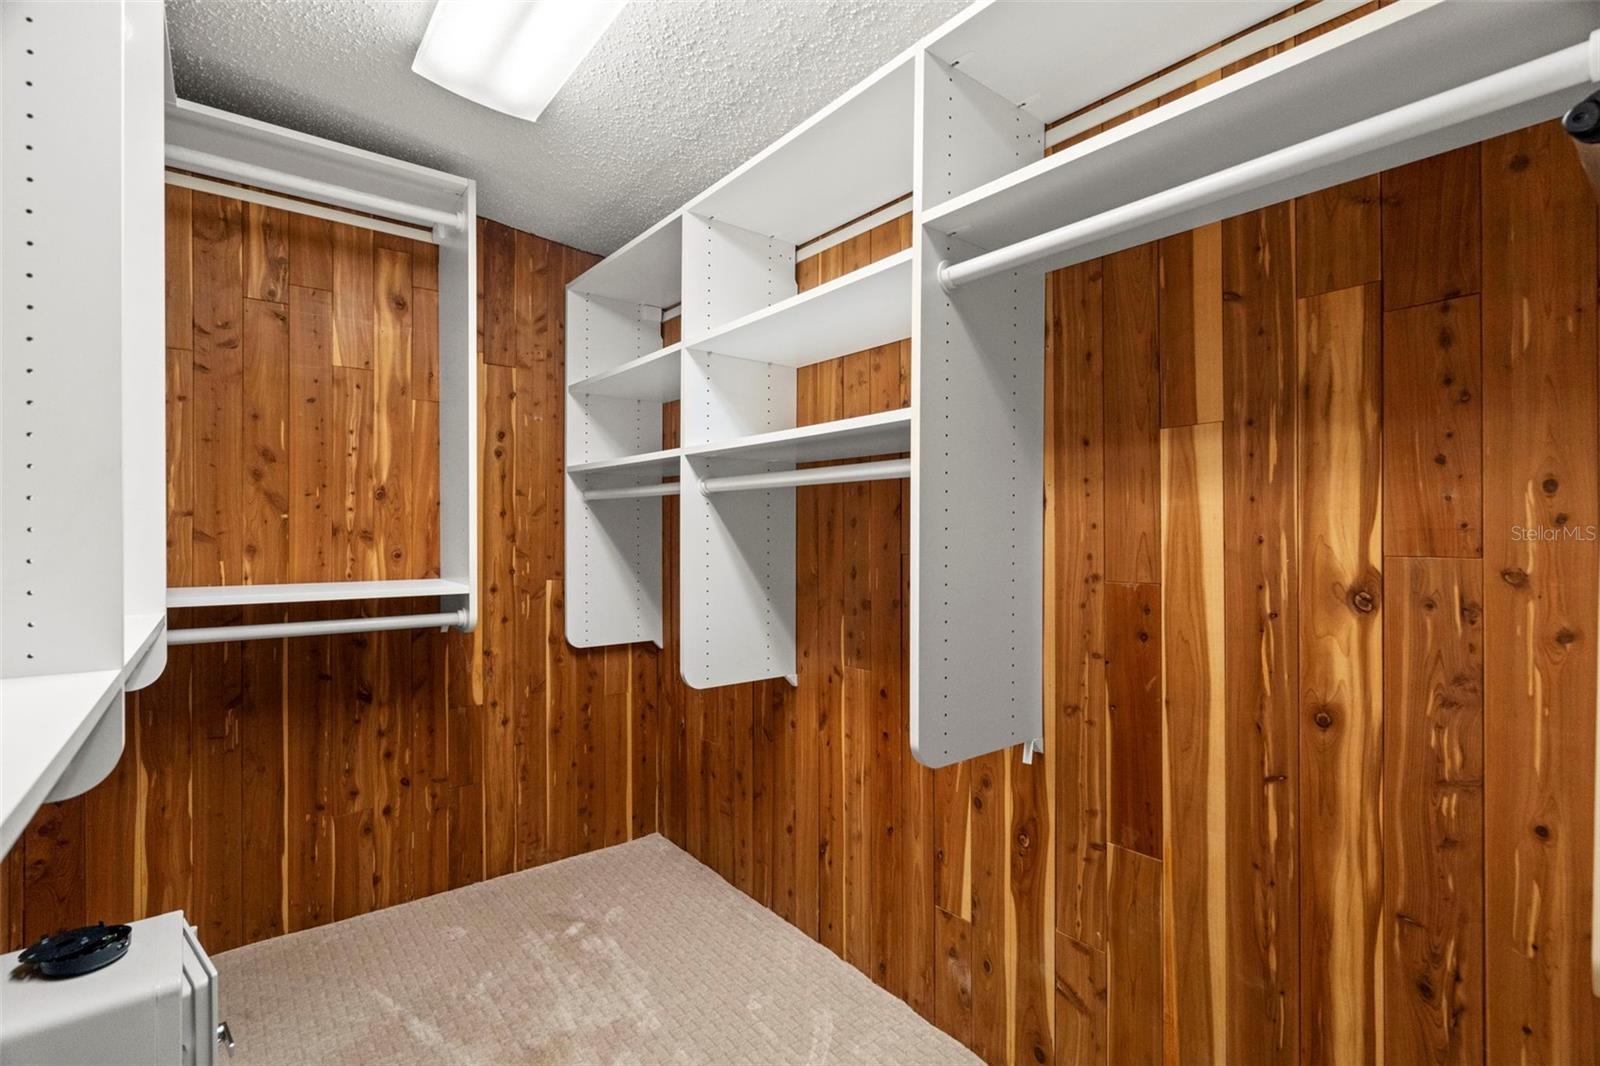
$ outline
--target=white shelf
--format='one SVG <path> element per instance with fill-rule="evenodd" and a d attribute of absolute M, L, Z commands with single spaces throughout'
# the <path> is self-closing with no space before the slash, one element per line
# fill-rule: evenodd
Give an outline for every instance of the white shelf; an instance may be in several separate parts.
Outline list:
<path fill-rule="evenodd" d="M 664 308 L 677 304 L 681 294 L 681 259 L 682 213 L 675 213 L 625 245 L 573 281 L 568 288 L 581 293 Z"/>
<path fill-rule="evenodd" d="M 912 252 L 906 250 L 730 323 L 697 340 L 686 342 L 684 348 L 793 367 L 808 365 L 909 337 L 911 332 Z"/>
<path fill-rule="evenodd" d="M 900 409 L 684 448 L 684 454 L 691 459 L 736 459 L 769 462 L 814 462 L 903 453 L 910 449 L 911 410 Z"/>
<path fill-rule="evenodd" d="M 1542 4 L 1539 19 L 1529 19 L 1519 5 L 1447 2 L 1391 5 L 934 207 L 922 215 L 926 226 L 983 249 L 997 248 L 1106 211 L 1172 187 L 1584 40 L 1599 20 L 1596 4 Z M 1352 159 L 1283 184 L 1210 206 L 1202 216 L 1183 213 L 1072 253 L 1076 261 L 1139 243 L 1483 138 L 1486 127 L 1481 121 L 1459 128 L 1445 126 L 1419 141 Z M 1552 101 L 1507 110 L 1496 127 L 1510 130 L 1559 112 L 1565 104 Z"/>
<path fill-rule="evenodd" d="M 674 448 L 633 455 L 568 465 L 568 473 L 575 475 L 614 473 L 674 475 L 678 472 L 678 459 L 681 453 L 679 449 Z"/>
<path fill-rule="evenodd" d="M 332 582 L 168 588 L 167 599 L 169 609 L 316 602 L 340 602 L 395 598 L 439 596 L 467 596 L 471 590 L 465 583 L 439 578 L 426 579 Z"/>
<path fill-rule="evenodd" d="M 575 395 L 594 395 L 653 401 L 659 403 L 677 399 L 679 395 L 681 345 L 672 345 L 629 361 L 613 369 L 593 375 L 571 385 L 569 391 Z"/>
<path fill-rule="evenodd" d="M 120 708 L 123 674 L 119 669 L 77 673 L 0 679 L 0 704 L 5 708 L 0 720 L 0 854 L 9 850 L 111 706 Z"/>
<path fill-rule="evenodd" d="M 793 247 L 904 195 L 912 186 L 913 99 L 912 56 L 907 52 L 691 201 L 684 210 L 781 240 Z"/>
<path fill-rule="evenodd" d="M 933 36 L 927 52 L 986 85 L 1039 120 L 1050 122 L 1129 86 L 1291 6 L 1293 0 L 1212 0 L 1206 3 L 1178 0 L 1131 4 L 1123 0 L 1080 0 L 1049 4 L 1004 2 L 974 7 Z"/>

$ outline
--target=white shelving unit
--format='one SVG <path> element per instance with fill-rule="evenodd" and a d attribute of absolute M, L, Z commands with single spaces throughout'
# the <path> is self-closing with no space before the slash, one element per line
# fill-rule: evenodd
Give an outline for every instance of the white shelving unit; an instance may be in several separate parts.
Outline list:
<path fill-rule="evenodd" d="M 1541 4 L 1537 20 L 1516 5 L 1442 0 L 1392 4 L 1048 157 L 1039 153 L 980 182 L 957 183 L 926 204 L 922 225 L 984 250 L 999 248 L 1115 209 L 1234 166 L 1583 41 L 1596 24 L 1596 4 L 1584 3 Z M 1245 186 L 1195 207 L 1180 204 L 1035 264 L 1030 272 L 1042 272 L 1119 250 L 1558 116 L 1572 101 L 1567 90 L 1429 124 L 1425 133 L 1390 144 L 1355 143 L 1334 162 L 1307 169 L 1287 180 Z M 962 56 L 961 75 L 970 87 L 976 71 L 1004 69 L 987 91 L 995 112 L 1048 93 L 1060 77 L 1057 61 L 1018 62 L 1003 38 L 972 27 L 929 49 L 933 60 Z M 1153 5 L 1137 5 L 1121 17 L 1132 22 Z M 1045 4 L 1060 19 L 1072 11 Z M 1008 10 L 1007 21 L 1024 14 Z"/>
<path fill-rule="evenodd" d="M 174 608 L 437 597 L 437 612 L 385 618 L 384 628 L 418 628 L 438 625 L 442 616 L 452 627 L 470 631 L 476 624 L 478 576 L 476 278 L 475 182 L 185 101 L 172 100 L 165 115 L 166 162 L 176 172 L 170 180 L 189 183 L 192 173 L 250 186 L 226 188 L 243 199 L 261 198 L 275 205 L 435 243 L 439 249 L 439 548 L 440 578 L 165 589 L 166 605 Z M 177 632 L 174 641 L 191 642 L 339 631 L 341 620 L 350 631 L 372 629 L 373 619 L 353 618 L 271 626 L 219 627 Z"/>
<path fill-rule="evenodd" d="M 662 477 L 678 473 L 679 451 L 662 449 L 662 403 L 678 398 L 683 352 L 681 345 L 663 346 L 662 321 L 681 302 L 683 219 L 676 215 L 649 230 L 571 283 L 567 294 L 566 515 L 565 529 L 569 640 L 576 646 L 596 646 L 649 640 L 659 644 L 663 641 L 661 594 L 661 496 L 676 490 L 662 485 Z"/>
<path fill-rule="evenodd" d="M 1020 743 L 1035 751 L 1042 735 L 1044 272 L 1558 115 L 1586 82 L 1565 66 L 1536 78 L 1499 73 L 1583 42 L 1600 22 L 1600 4 L 1541 4 L 1536 20 L 1522 6 L 1451 0 L 1401 0 L 1047 157 L 1048 145 L 1353 10 L 1351 0 L 1328 0 L 1259 26 L 1291 5 L 1283 0 L 1033 3 L 1005 1 L 976 4 L 570 286 L 569 372 L 577 417 L 569 423 L 568 636 L 577 645 L 660 638 L 660 494 L 679 495 L 681 670 L 699 688 L 795 673 L 795 486 L 909 475 L 911 490 L 911 747 L 932 767 Z M 910 337 L 910 409 L 797 429 L 795 368 Z M 796 295 L 795 249 L 911 193 L 913 248 Z M 1432 123 L 1379 134 L 1350 124 L 1432 106 Z M 659 453 L 659 402 L 680 399 L 681 450 Z M 660 310 L 681 303 L 684 344 L 658 351 Z M 1236 168 L 1282 151 L 1305 152 L 1306 165 L 1251 175 Z M 1439 108 L 1424 99 L 1493 74 L 1495 79 Z M 1330 156 L 1315 138 L 1352 129 L 1348 148 Z M 1194 181 L 1222 190 L 1197 197 Z"/>
<path fill-rule="evenodd" d="M 0 362 L 0 751 L 0 855 L 11 848 L 42 801 L 73 796 L 93 786 L 114 766 L 124 747 L 124 692 L 149 684 L 165 665 L 165 501 L 161 136 L 164 83 L 164 24 L 162 6 L 105 0 L 69 5 L 15 0 L 0 7 L 4 144 L 0 149 L 4 206 L 3 358 Z"/>

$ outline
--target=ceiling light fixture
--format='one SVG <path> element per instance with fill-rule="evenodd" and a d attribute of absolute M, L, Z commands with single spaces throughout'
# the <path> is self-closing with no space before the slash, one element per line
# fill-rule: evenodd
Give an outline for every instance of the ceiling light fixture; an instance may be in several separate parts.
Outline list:
<path fill-rule="evenodd" d="M 536 121 L 621 10 L 626 0 L 438 0 L 412 65 L 413 71 L 446 89 L 486 107 L 530 121 Z"/>

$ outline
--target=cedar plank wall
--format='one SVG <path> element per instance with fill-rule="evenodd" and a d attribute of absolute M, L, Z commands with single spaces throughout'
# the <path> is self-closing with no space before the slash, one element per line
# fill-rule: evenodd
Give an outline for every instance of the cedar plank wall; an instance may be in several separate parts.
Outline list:
<path fill-rule="evenodd" d="M 649 646 L 577 652 L 565 645 L 561 612 L 564 285 L 597 258 L 485 220 L 480 223 L 482 613 L 474 635 L 421 631 L 173 648 L 163 677 L 128 700 L 128 746 L 114 774 L 85 796 L 44 808 L 3 865 L 0 900 L 7 949 L 64 926 L 184 909 L 212 952 L 338 919 L 655 831 L 656 650 Z M 185 189 L 168 188 L 168 296 L 171 583 L 194 584 L 421 576 L 437 572 L 437 279 L 435 247 Z M 431 601 L 299 606 L 293 617 L 432 609 Z M 269 621 L 283 608 L 174 613 L 173 625 Z"/>
<path fill-rule="evenodd" d="M 1596 1016 L 1587 985 L 1595 684 L 1597 211 L 1564 133 L 1550 123 L 1051 274 L 1048 305 L 1047 755 L 1032 768 L 1008 751 L 930 773 L 906 751 L 906 482 L 798 489 L 798 690 L 773 681 L 697 693 L 677 680 L 671 634 L 662 679 L 662 832 L 993 1062 L 1128 1063 L 1595 1062 Z M 797 392 L 801 423 L 905 405 L 903 355 L 890 346 L 805 369 Z M 905 246 L 894 222 L 796 265 L 803 289 Z M 1516 526 L 1575 531 L 1572 540 L 1516 540 Z"/>
<path fill-rule="evenodd" d="M 412 684 L 443 687 L 445 743 L 411 716 L 412 751 L 436 750 L 449 772 L 410 807 L 411 833 L 382 835 L 371 803 L 316 785 L 289 820 L 313 832 L 275 909 L 288 929 L 380 902 L 359 876 L 394 863 L 387 840 L 409 839 L 414 892 L 650 830 L 651 756 L 659 738 L 662 831 L 994 1062 L 1594 1062 L 1595 1023 L 1586 974 L 1593 733 L 1596 545 L 1590 540 L 1515 541 L 1514 525 L 1587 531 L 1596 519 L 1596 210 L 1562 133 L 1547 124 L 1051 275 L 1048 310 L 1047 760 L 1026 769 L 1008 752 L 929 773 L 905 752 L 905 485 L 895 482 L 799 489 L 800 689 L 776 681 L 697 693 L 678 682 L 672 613 L 664 663 L 646 648 L 577 656 L 558 636 L 559 537 L 538 507 L 558 508 L 560 366 L 535 342 L 560 309 L 525 284 L 541 242 L 489 225 L 485 242 L 485 623 L 474 640 L 432 638 Z M 251 714 L 224 715 L 221 734 L 140 711 L 131 761 L 89 797 L 48 809 L 6 866 L 9 939 L 89 916 L 121 917 L 185 904 L 219 937 L 218 906 L 245 940 L 277 931 L 204 871 L 249 838 L 202 814 L 207 753 L 251 744 Z M 324 700 L 285 780 L 328 781 L 343 773 L 348 701 L 362 702 L 361 647 L 289 641 L 284 676 L 357 687 Z M 813 422 L 905 403 L 904 347 L 894 346 L 804 370 L 799 414 Z M 904 245 L 898 224 L 798 264 L 800 284 L 814 285 Z M 629 775 L 600 766 L 623 728 L 636 756 L 629 803 L 604 785 Z M 356 751 L 383 742 L 356 719 Z M 484 810 L 513 813 L 510 837 Z M 637 700 L 623 726 L 619 692 Z"/>

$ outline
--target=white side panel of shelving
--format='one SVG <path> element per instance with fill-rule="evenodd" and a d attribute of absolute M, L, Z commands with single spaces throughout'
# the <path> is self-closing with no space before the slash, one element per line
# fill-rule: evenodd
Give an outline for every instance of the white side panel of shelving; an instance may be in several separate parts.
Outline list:
<path fill-rule="evenodd" d="M 920 267 L 914 339 L 911 506 L 911 747 L 921 763 L 936 767 L 1042 737 L 1044 362 L 1044 277 L 1007 275 L 946 295 L 934 276 L 939 259 L 973 254 L 954 240 L 923 231 L 915 238 Z"/>
<path fill-rule="evenodd" d="M 682 362 L 680 422 L 680 437 L 685 446 L 754 435 L 795 426 L 796 372 L 790 367 L 690 350 Z"/>
<path fill-rule="evenodd" d="M 568 640 L 575 646 L 588 647 L 663 640 L 661 574 L 661 504 L 658 498 L 585 501 L 582 490 L 600 485 L 601 473 L 573 472 L 565 478 L 566 627 Z M 567 379 L 570 384 L 616 368 L 661 348 L 661 307 L 635 301 L 580 292 L 574 286 L 567 293 Z M 566 461 L 569 466 L 657 451 L 661 443 L 661 405 L 658 399 L 568 392 L 566 399 Z M 659 482 L 658 468 L 604 474 L 605 488 Z"/>
<path fill-rule="evenodd" d="M 683 220 L 683 270 L 682 339 L 689 345 L 718 327 L 795 295 L 795 245 L 686 211 Z"/>
<path fill-rule="evenodd" d="M 79 4 L 10 1 L 0 7 L 3 24 L 3 240 L 3 358 L 0 369 L 0 511 L 3 635 L 0 676 L 17 677 L 121 669 L 123 650 L 121 318 L 122 176 L 122 4 L 109 0 Z"/>
<path fill-rule="evenodd" d="M 165 614 L 167 509 L 165 437 L 165 194 L 163 185 L 165 49 L 164 6 L 159 4 L 128 4 L 124 11 L 127 33 L 123 72 L 124 98 L 122 293 L 122 374 L 124 615 L 137 618 Z M 129 679 L 129 687 L 141 687 L 159 676 L 166 654 L 164 626 L 147 652 L 143 668 Z M 118 733 L 116 748 L 120 751 L 120 725 L 101 728 Z"/>
<path fill-rule="evenodd" d="M 477 266 L 476 185 L 468 180 L 462 193 L 462 206 L 468 223 L 462 231 L 445 235 L 439 244 L 439 270 L 441 285 L 439 309 L 440 351 L 440 524 L 441 578 L 463 583 L 470 591 L 441 605 L 467 609 L 466 631 L 476 627 L 479 577 L 479 484 L 477 458 L 479 454 L 479 363 L 477 349 Z"/>
<path fill-rule="evenodd" d="M 1045 136 L 1043 122 L 963 72 L 950 67 L 929 53 L 918 56 L 917 129 L 920 135 L 916 154 L 919 170 L 917 189 L 923 205 L 938 204 L 1043 157 Z"/>
<path fill-rule="evenodd" d="M 771 463 L 696 458 L 684 460 L 680 507 L 680 670 L 685 683 L 698 689 L 790 675 L 796 672 L 795 607 L 795 489 L 731 493 L 708 497 L 700 491 L 700 480 L 712 474 L 752 473 L 773 468 Z"/>

